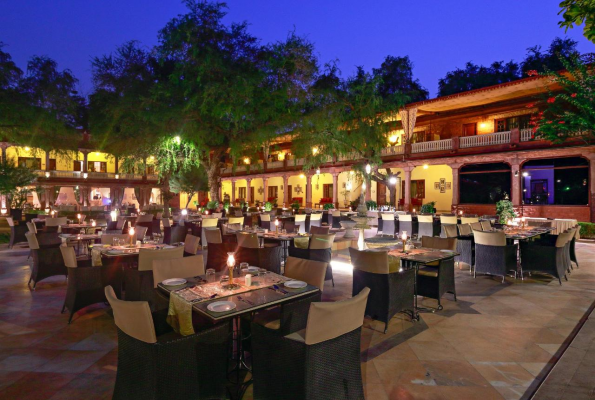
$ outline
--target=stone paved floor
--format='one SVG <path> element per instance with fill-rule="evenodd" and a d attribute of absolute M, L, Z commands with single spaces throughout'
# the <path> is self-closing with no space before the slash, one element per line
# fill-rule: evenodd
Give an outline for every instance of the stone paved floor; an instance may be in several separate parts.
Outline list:
<path fill-rule="evenodd" d="M 481 276 L 474 280 L 467 271 L 456 270 L 458 303 L 448 294 L 444 296 L 444 311 L 423 314 L 420 322 L 411 323 L 406 316 L 397 316 L 390 322 L 388 334 L 383 334 L 383 323 L 366 320 L 361 341 L 366 399 L 511 399 L 528 398 L 559 357 L 581 319 L 586 318 L 595 299 L 595 244 L 579 243 L 577 249 L 581 265 L 562 286 L 544 277 L 535 277 L 521 282 L 508 277 L 504 285 L 499 280 Z M 77 314 L 72 324 L 67 326 L 67 314 L 60 314 L 66 287 L 65 278 L 55 277 L 41 282 L 33 293 L 28 288 L 29 271 L 26 246 L 10 250 L 0 246 L 0 399 L 69 399 L 111 399 L 117 364 L 117 342 L 114 324 L 104 305 L 93 306 Z M 545 399 L 562 399 L 591 398 L 595 380 L 595 347 L 588 341 L 574 344 L 565 355 L 569 363 L 560 381 L 544 384 L 538 395 Z M 335 253 L 335 288 L 327 283 L 324 294 L 325 300 L 336 300 L 351 296 L 351 276 L 346 249 Z M 429 299 L 420 303 L 434 308 L 436 301 Z M 595 332 L 595 327 L 589 321 L 584 327 Z M 252 398 L 249 390 L 244 399 Z"/>

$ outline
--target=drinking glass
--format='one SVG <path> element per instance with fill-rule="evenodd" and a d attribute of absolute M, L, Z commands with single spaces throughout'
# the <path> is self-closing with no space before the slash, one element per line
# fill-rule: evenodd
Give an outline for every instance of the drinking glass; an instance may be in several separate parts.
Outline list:
<path fill-rule="evenodd" d="M 215 273 L 216 273 L 215 269 L 210 268 L 206 270 L 206 276 L 207 282 L 214 282 L 215 278 Z"/>
<path fill-rule="evenodd" d="M 229 280 L 229 276 L 227 274 L 223 274 L 220 279 L 220 285 L 222 288 L 230 284 Z"/>

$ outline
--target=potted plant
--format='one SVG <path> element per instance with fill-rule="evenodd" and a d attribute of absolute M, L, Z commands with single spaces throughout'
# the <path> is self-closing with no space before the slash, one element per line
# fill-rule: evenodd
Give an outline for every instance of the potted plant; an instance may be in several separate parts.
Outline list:
<path fill-rule="evenodd" d="M 298 213 L 300 207 L 300 203 L 296 201 L 291 204 L 291 208 L 293 209 L 295 213 Z"/>
<path fill-rule="evenodd" d="M 377 209 L 377 205 L 376 201 L 371 200 L 367 200 L 369 201 L 366 201 L 366 206 L 367 210 L 376 209 Z"/>
<path fill-rule="evenodd" d="M 273 205 L 271 202 L 267 201 L 264 205 L 265 212 L 266 211 L 272 211 Z"/>
<path fill-rule="evenodd" d="M 217 212 L 217 208 L 219 207 L 219 203 L 220 202 L 212 200 L 214 201 L 209 201 L 206 206 L 206 207 L 210 214 Z"/>
<path fill-rule="evenodd" d="M 516 218 L 517 216 L 512 203 L 510 200 L 504 199 L 506 200 L 501 200 L 496 203 L 496 214 L 498 215 L 500 224 L 506 224 L 508 220 Z"/>
<path fill-rule="evenodd" d="M 436 209 L 435 208 L 436 202 L 434 201 L 432 201 L 422 205 L 420 209 L 420 213 L 423 214 L 434 214 L 436 213 Z"/>
<path fill-rule="evenodd" d="M 327 203 L 323 205 L 323 209 L 326 210 L 334 209 L 334 205 L 331 203 Z"/>

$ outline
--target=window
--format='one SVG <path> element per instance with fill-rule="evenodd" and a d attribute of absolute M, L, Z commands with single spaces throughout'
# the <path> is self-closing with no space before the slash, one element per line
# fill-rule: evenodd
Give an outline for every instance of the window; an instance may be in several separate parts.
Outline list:
<path fill-rule="evenodd" d="M 498 119 L 494 121 L 494 132 L 500 132 L 509 131 L 516 128 L 521 129 L 525 129 L 531 127 L 529 126 L 530 118 L 530 114 L 513 117 L 506 118 L 502 119 Z"/>
<path fill-rule="evenodd" d="M 524 204 L 542 205 L 587 205 L 589 201 L 589 164 L 587 160 L 579 157 L 534 160 L 526 162 L 523 166 L 521 179 L 522 183 L 522 197 Z"/>
<path fill-rule="evenodd" d="M 333 198 L 333 184 L 323 184 L 323 196 L 321 197 L 328 198 Z"/>
<path fill-rule="evenodd" d="M 50 157 L 49 162 L 49 166 L 47 166 L 47 169 L 53 171 L 57 169 L 56 159 L 51 159 Z"/>
<path fill-rule="evenodd" d="M 73 162 L 73 171 L 82 171 L 83 169 L 83 161 L 78 161 L 78 160 Z"/>
<path fill-rule="evenodd" d="M 278 186 L 269 186 L 268 189 L 268 198 L 273 198 L 277 199 L 278 197 Z"/>
<path fill-rule="evenodd" d="M 88 161 L 88 171 L 91 172 L 107 172 L 107 164 L 106 162 Z"/>
<path fill-rule="evenodd" d="M 238 198 L 242 199 L 246 199 L 246 195 L 247 191 L 246 192 L 246 187 L 239 187 L 238 190 Z"/>
<path fill-rule="evenodd" d="M 487 164 L 473 164 L 465 166 L 460 169 L 459 179 L 460 187 L 459 192 L 461 204 L 494 204 L 498 201 L 510 197 L 511 191 L 511 169 L 509 165 L 504 163 L 489 163 Z"/>
<path fill-rule="evenodd" d="M 41 170 L 41 159 L 39 158 L 27 157 L 19 157 L 18 160 L 18 164 L 21 166 L 27 167 L 28 168 L 37 170 Z"/>
<path fill-rule="evenodd" d="M 463 128 L 462 135 L 464 137 L 477 135 L 477 123 L 469 123 L 467 124 L 463 124 Z"/>
<path fill-rule="evenodd" d="M 425 180 L 411 180 L 410 195 L 411 199 L 425 199 Z M 401 180 L 401 198 L 404 198 L 405 190 L 405 180 Z"/>

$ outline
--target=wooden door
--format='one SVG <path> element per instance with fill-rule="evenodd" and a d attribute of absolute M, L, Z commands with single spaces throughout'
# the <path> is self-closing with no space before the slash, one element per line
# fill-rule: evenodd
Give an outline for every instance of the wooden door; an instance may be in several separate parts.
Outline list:
<path fill-rule="evenodd" d="M 293 196 L 292 189 L 292 185 L 288 185 L 287 188 L 287 193 L 285 193 L 286 201 L 285 201 L 287 204 L 288 205 L 290 204 Z"/>
<path fill-rule="evenodd" d="M 255 193 L 254 189 L 255 189 L 254 187 L 250 187 L 250 199 L 252 203 L 255 203 Z"/>
<path fill-rule="evenodd" d="M 463 124 L 463 129 L 462 136 L 464 137 L 473 136 L 477 135 L 477 123 L 470 123 L 466 124 Z"/>
<path fill-rule="evenodd" d="M 385 205 L 387 200 L 386 197 L 386 185 L 382 183 L 378 182 L 377 183 L 377 204 L 380 205 Z"/>

